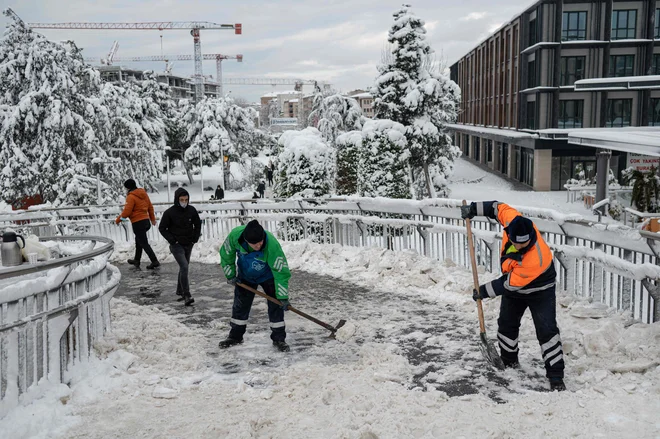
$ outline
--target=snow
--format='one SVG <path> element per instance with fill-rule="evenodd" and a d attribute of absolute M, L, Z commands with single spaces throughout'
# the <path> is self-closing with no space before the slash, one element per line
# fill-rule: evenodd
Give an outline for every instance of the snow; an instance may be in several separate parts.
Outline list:
<path fill-rule="evenodd" d="M 447 124 L 446 127 L 451 130 L 459 132 L 465 132 L 479 134 L 484 134 L 499 135 L 505 137 L 517 139 L 530 138 L 536 137 L 534 134 L 517 131 L 514 129 L 508 129 L 493 127 L 489 127 L 467 124 Z"/>
<path fill-rule="evenodd" d="M 276 369 L 255 367 L 241 374 L 221 374 L 214 371 L 215 361 L 206 356 L 209 343 L 203 330 L 193 330 L 152 306 L 139 306 L 119 298 L 112 301 L 113 331 L 95 347 L 101 359 L 80 366 L 72 386 L 56 386 L 42 398 L 21 406 L 0 421 L 0 429 L 12 438 L 137 436 L 144 437 L 292 437 L 345 438 L 456 437 L 654 437 L 658 431 L 657 413 L 660 407 L 660 325 L 629 324 L 624 316 L 569 296 L 559 296 L 558 317 L 567 360 L 567 393 L 549 393 L 525 390 L 504 393 L 505 404 L 497 403 L 482 394 L 451 397 L 431 387 L 422 392 L 407 386 L 415 370 L 391 342 L 374 340 L 359 344 L 344 332 L 372 333 L 389 318 L 369 320 L 353 314 L 335 342 L 317 348 L 337 353 L 341 361 L 329 364 L 311 355 Z M 293 271 L 300 269 L 342 278 L 368 289 L 424 297 L 437 307 L 452 306 L 475 322 L 467 337 L 476 335 L 476 309 L 470 297 L 471 273 L 450 263 L 442 264 L 410 252 L 393 252 L 377 248 L 354 249 L 302 241 L 283 245 Z M 521 356 L 527 362 L 539 354 L 531 319 L 526 315 L 521 332 Z M 201 244 L 192 259 L 217 263 L 219 241 Z M 457 362 L 455 372 L 442 379 L 457 380 L 465 370 L 482 367 L 477 355 Z M 488 328 L 493 332 L 499 304 L 497 300 L 484 302 Z M 440 334 L 410 333 L 409 338 L 430 343 Z M 526 375 L 506 370 L 507 377 L 524 381 Z M 425 317 L 406 312 L 407 321 L 422 321 Z"/>

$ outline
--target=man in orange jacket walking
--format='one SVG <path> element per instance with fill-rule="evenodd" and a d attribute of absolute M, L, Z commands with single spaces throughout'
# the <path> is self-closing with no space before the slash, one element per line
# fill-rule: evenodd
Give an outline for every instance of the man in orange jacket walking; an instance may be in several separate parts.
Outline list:
<path fill-rule="evenodd" d="M 125 181 L 124 186 L 127 190 L 126 203 L 124 209 L 115 221 L 118 225 L 123 218 L 129 218 L 131 222 L 135 238 L 136 249 L 134 258 L 127 261 L 139 269 L 143 248 L 151 260 L 151 264 L 147 265 L 147 269 L 159 268 L 160 264 L 148 241 L 147 234 L 152 225 L 156 226 L 156 220 L 153 206 L 148 195 L 143 188 L 137 188 L 136 182 L 132 178 Z"/>
<path fill-rule="evenodd" d="M 566 389 L 563 381 L 564 373 L 564 361 L 560 334 L 556 321 L 556 296 L 555 292 L 556 274 L 552 252 L 532 221 L 522 216 L 517 210 L 506 204 L 495 201 L 473 203 L 461 207 L 461 218 L 472 218 L 478 215 L 497 220 L 504 228 L 502 235 L 501 269 L 503 276 L 483 285 L 473 292 L 473 300 L 502 296 L 498 326 L 498 339 L 502 360 L 506 367 L 518 368 L 518 339 L 521 320 L 525 310 L 529 308 L 533 319 L 551 389 L 561 391 Z"/>

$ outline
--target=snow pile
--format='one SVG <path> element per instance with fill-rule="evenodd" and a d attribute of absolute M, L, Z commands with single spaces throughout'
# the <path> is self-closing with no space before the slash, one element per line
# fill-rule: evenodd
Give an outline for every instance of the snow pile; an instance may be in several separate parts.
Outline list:
<path fill-rule="evenodd" d="M 113 435 L 155 437 L 249 437 L 388 438 L 411 437 L 430 438 L 470 436 L 489 437 L 654 437 L 660 427 L 656 414 L 660 408 L 660 325 L 630 324 L 624 315 L 562 294 L 558 299 L 558 318 L 566 353 L 568 393 L 533 392 L 520 385 L 541 371 L 539 349 L 529 314 L 523 320 L 520 337 L 522 370 L 500 372 L 513 383 L 511 389 L 499 393 L 505 404 L 496 403 L 484 393 L 451 398 L 430 386 L 425 392 L 409 385 L 418 368 L 410 364 L 392 339 L 364 338 L 382 328 L 426 319 L 404 309 L 378 319 L 353 310 L 351 316 L 361 337 L 311 347 L 308 355 L 290 357 L 285 367 L 269 367 L 253 362 L 246 373 L 217 373 L 221 365 L 250 361 L 252 345 L 221 352 L 214 358 L 216 334 L 204 333 L 217 328 L 192 330 L 156 309 L 113 298 L 113 333 L 95 347 L 102 360 L 92 362 L 70 388 L 53 389 L 47 398 L 24 405 L 0 422 L 0 429 L 11 437 L 107 437 Z M 476 308 L 470 296 L 472 273 L 447 261 L 443 263 L 408 252 L 393 252 L 377 248 L 354 248 L 303 242 L 283 243 L 295 281 L 297 269 L 338 277 L 366 288 L 366 292 L 386 292 L 390 297 L 416 295 L 430 301 L 429 312 L 449 307 L 466 318 L 465 338 L 477 337 Z M 447 365 L 446 380 L 460 380 L 461 373 L 483 369 L 483 361 L 478 352 Z M 192 260 L 217 261 L 217 242 L 197 245 Z M 488 332 L 495 333 L 499 300 L 485 301 Z M 442 333 L 411 333 L 406 336 L 438 343 L 438 350 L 448 341 Z M 156 247 L 159 257 L 166 255 L 166 247 Z M 484 388 L 494 388 L 484 376 Z M 482 283 L 493 275 L 481 275 Z M 395 315 L 401 315 L 396 322 L 389 320 Z"/>

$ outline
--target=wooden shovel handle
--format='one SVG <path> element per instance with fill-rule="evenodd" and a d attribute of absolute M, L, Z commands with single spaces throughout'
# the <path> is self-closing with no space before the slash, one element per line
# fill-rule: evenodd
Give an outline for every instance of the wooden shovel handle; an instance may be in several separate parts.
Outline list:
<path fill-rule="evenodd" d="M 471 220 L 468 218 L 465 219 L 467 234 L 468 246 L 470 254 L 472 272 L 473 276 L 474 288 L 479 292 L 479 283 L 476 260 L 472 231 L 471 226 Z M 480 333 L 485 333 L 485 327 L 483 310 L 481 298 L 478 298 L 477 301 L 478 315 L 480 328 Z M 463 206 L 467 205 L 466 199 L 462 201 Z"/>
<path fill-rule="evenodd" d="M 305 313 L 289 305 L 287 309 L 335 333 L 337 329 L 334 327 Z M 253 293 L 260 296 L 265 298 L 270 301 L 276 304 L 281 306 L 282 302 L 277 299 L 270 296 L 260 291 L 242 283 L 238 282 L 236 285 Z"/>

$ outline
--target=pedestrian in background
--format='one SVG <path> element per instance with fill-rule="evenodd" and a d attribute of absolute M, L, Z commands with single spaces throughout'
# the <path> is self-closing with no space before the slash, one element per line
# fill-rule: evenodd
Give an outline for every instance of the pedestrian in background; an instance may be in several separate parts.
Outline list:
<path fill-rule="evenodd" d="M 159 227 L 159 232 L 168 241 L 171 252 L 179 266 L 179 270 L 176 294 L 180 296 L 179 300 L 183 300 L 186 306 L 190 306 L 194 303 L 189 286 L 189 264 L 193 247 L 199 240 L 201 233 L 201 220 L 195 207 L 189 205 L 189 193 L 183 188 L 178 188 L 174 195 L 174 204 L 163 213 Z"/>
<path fill-rule="evenodd" d="M 260 181 L 257 187 L 257 192 L 259 193 L 259 197 L 262 198 L 264 198 L 265 188 L 265 183 L 264 181 Z"/>
<path fill-rule="evenodd" d="M 215 191 L 214 198 L 216 200 L 220 200 L 224 199 L 224 191 L 220 184 L 219 184 L 216 189 Z"/>
<path fill-rule="evenodd" d="M 123 218 L 129 218 L 131 222 L 135 238 L 135 255 L 133 259 L 129 259 L 127 263 L 139 268 L 143 249 L 146 252 L 151 262 L 146 268 L 151 269 L 158 268 L 160 264 L 148 241 L 147 234 L 151 227 L 156 225 L 156 220 L 153 206 L 148 195 L 143 188 L 137 188 L 136 182 L 132 179 L 129 179 L 124 182 L 124 186 L 127 190 L 126 203 L 124 209 L 115 221 L 118 225 Z"/>

